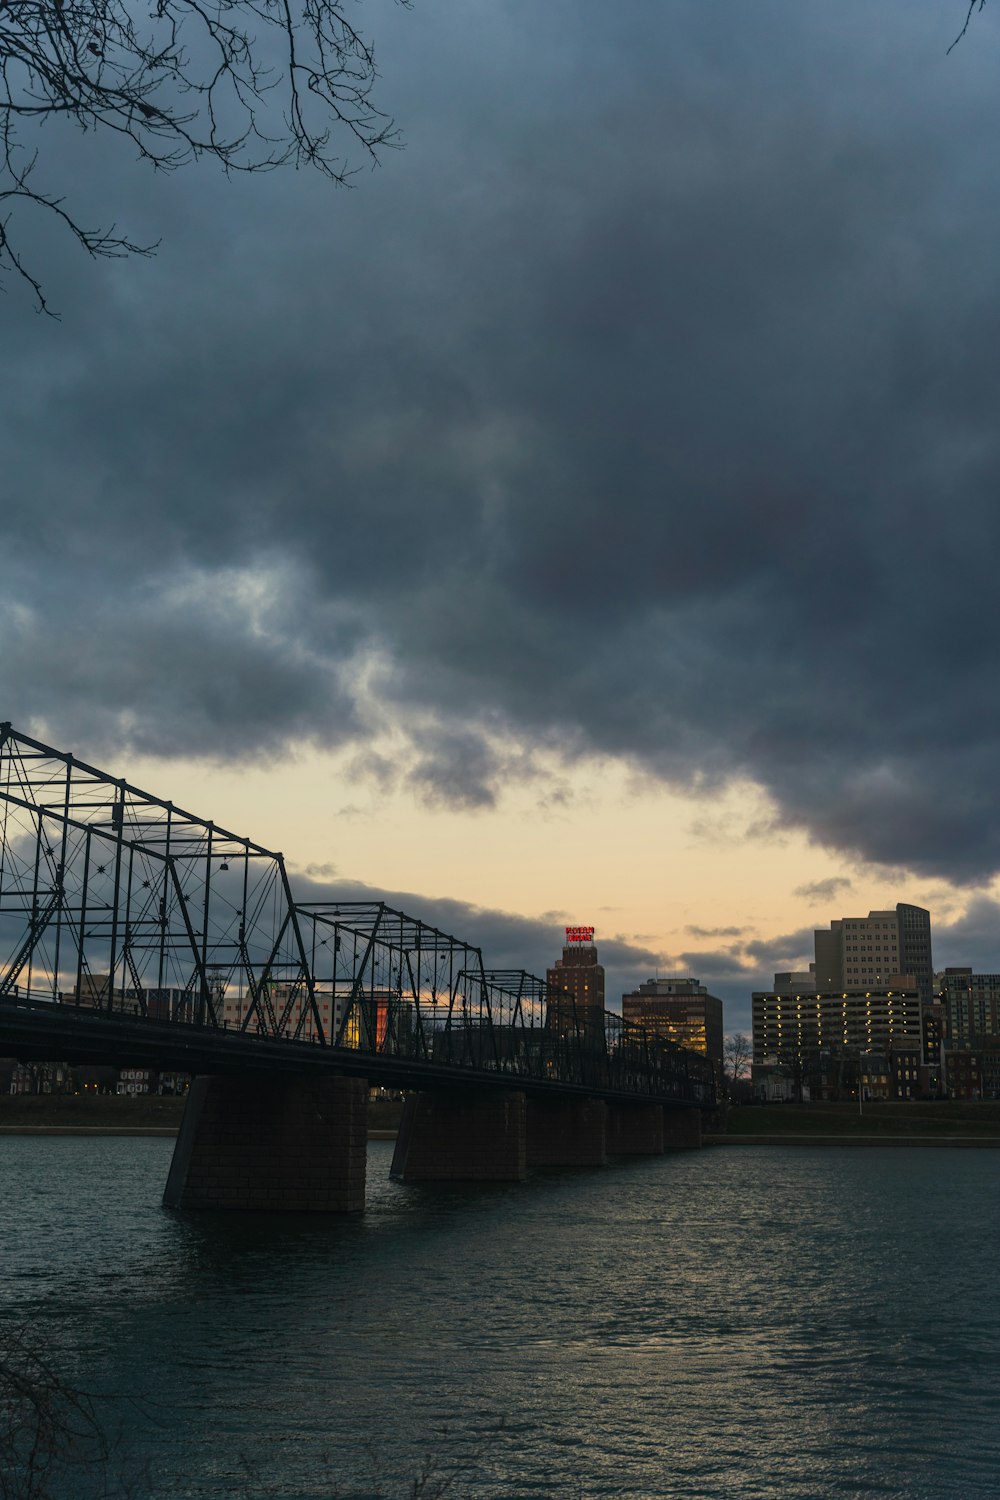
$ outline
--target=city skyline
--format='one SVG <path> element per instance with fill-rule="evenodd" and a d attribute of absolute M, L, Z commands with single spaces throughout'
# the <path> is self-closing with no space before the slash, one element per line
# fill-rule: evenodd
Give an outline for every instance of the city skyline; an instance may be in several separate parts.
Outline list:
<path fill-rule="evenodd" d="M 423 1 L 369 16 L 382 74 L 378 97 L 399 121 L 407 145 L 349 192 L 329 193 L 297 173 L 224 183 L 205 164 L 153 181 L 111 142 L 58 134 L 61 161 L 93 212 L 160 250 L 153 259 L 93 265 L 70 244 L 29 239 L 62 322 L 40 319 L 14 284 L 2 301 L 10 390 L 0 421 L 6 542 L 0 692 L 5 719 L 282 852 L 308 891 L 367 889 L 542 974 L 565 922 L 595 924 L 612 1000 L 657 973 L 690 973 L 726 1002 L 727 1029 L 749 1029 L 750 993 L 809 956 L 813 928 L 844 913 L 909 903 L 933 912 L 935 964 L 1000 970 L 1000 797 L 994 779 L 1000 724 L 991 695 L 1000 637 L 987 609 L 998 537 L 995 294 L 990 266 L 1000 18 L 990 5 L 949 55 L 961 19 L 930 3 L 818 7 L 792 15 L 777 0 L 652 8 L 557 4 L 535 11 Z"/>
<path fill-rule="evenodd" d="M 606 995 L 608 1009 L 620 1011 L 622 995 L 654 977 L 693 977 L 724 999 L 726 1032 L 750 1031 L 751 991 L 770 988 L 775 970 L 807 966 L 813 960 L 815 929 L 859 912 L 866 903 L 850 896 L 856 884 L 841 876 L 812 890 L 795 893 L 809 922 L 794 931 L 763 939 L 726 921 L 727 911 L 714 913 L 721 919 L 714 929 L 692 923 L 682 935 L 691 943 L 721 939 L 715 952 L 703 946 L 657 951 L 625 937 L 610 924 L 616 914 L 601 908 L 594 938 L 609 974 Z M 377 896 L 481 947 L 489 964 L 523 966 L 544 975 L 564 939 L 565 927 L 581 915 L 570 909 L 544 912 L 536 916 L 476 904 L 447 893 L 439 896 L 339 877 L 335 871 L 290 858 L 286 839 L 286 857 L 296 897 L 307 900 Z M 1000 972 L 1000 941 L 990 923 L 990 902 L 980 900 L 951 922 L 932 911 L 934 972 L 951 965 L 970 963 L 975 970 Z M 199 787 L 190 786 L 191 797 L 173 795 L 173 802 L 252 838 L 257 831 L 238 818 L 226 819 L 194 800 L 214 778 L 198 770 Z M 214 773 L 221 791 L 234 785 L 229 772 Z M 262 777 L 280 772 L 254 773 L 249 780 L 258 795 Z M 896 902 L 872 899 L 871 910 Z M 835 918 L 833 902 L 842 898 L 845 904 Z M 258 841 L 277 848 L 281 837 Z M 180 784 L 175 774 L 169 789 L 176 794 Z M 280 834 L 273 812 L 269 827 Z M 143 790 L 157 791 L 147 780 Z M 595 912 L 588 910 L 582 915 L 589 920 Z"/>

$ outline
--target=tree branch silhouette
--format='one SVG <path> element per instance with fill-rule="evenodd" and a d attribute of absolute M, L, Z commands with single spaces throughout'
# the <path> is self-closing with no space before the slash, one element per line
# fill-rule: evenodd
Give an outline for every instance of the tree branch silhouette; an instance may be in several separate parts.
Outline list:
<path fill-rule="evenodd" d="M 378 76 L 373 46 L 348 19 L 349 0 L 145 0 L 145 7 L 126 0 L 0 0 L 0 267 L 26 281 L 40 311 L 51 312 L 39 278 L 29 268 L 12 234 L 16 209 L 41 209 L 95 258 L 151 253 L 155 245 L 141 246 L 115 227 L 90 229 L 62 195 L 40 187 L 40 124 L 67 118 L 83 131 L 102 130 L 126 139 L 151 168 L 169 172 L 204 156 L 215 160 L 226 173 L 266 171 L 287 165 L 310 167 L 337 185 L 349 182 L 361 162 L 377 163 L 381 149 L 399 144 L 396 124 L 373 100 Z"/>

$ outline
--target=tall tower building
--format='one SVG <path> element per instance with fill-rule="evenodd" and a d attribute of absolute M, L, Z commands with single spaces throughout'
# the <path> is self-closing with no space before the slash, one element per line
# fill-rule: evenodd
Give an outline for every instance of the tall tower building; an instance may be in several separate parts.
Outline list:
<path fill-rule="evenodd" d="M 829 930 L 815 931 L 815 987 L 822 992 L 862 988 L 877 990 L 902 986 L 907 979 L 916 988 L 923 1003 L 930 1004 L 935 993 L 931 948 L 930 912 L 922 908 L 899 902 L 894 910 L 870 911 L 867 917 L 845 918 L 832 921 Z"/>
<path fill-rule="evenodd" d="M 546 979 L 552 991 L 548 1004 L 549 1025 L 559 1031 L 573 1031 L 576 1026 L 587 1035 L 603 1035 L 605 1002 L 605 970 L 598 960 L 597 948 L 594 942 L 595 927 L 571 926 L 565 929 L 566 941 L 561 957 L 547 970 Z"/>

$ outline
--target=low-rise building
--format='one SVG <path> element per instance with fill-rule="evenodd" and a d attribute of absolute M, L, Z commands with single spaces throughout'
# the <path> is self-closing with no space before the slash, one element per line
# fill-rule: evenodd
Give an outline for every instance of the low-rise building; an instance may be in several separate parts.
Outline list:
<path fill-rule="evenodd" d="M 991 1100 L 1000 1099 L 1000 1035 L 992 1035 L 946 1044 L 944 1052 L 944 1071 L 946 1092 L 949 1098 L 966 1101 Z"/>

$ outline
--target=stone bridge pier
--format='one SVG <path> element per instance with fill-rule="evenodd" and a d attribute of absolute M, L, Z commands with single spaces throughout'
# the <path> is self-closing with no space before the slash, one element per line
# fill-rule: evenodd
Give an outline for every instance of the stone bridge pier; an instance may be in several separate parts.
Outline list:
<path fill-rule="evenodd" d="M 674 1109 L 643 1102 L 610 1104 L 591 1098 L 526 1096 L 518 1091 L 490 1093 L 440 1090 L 407 1095 L 391 1168 L 394 1179 L 413 1181 L 487 1181 L 520 1180 L 531 1167 L 603 1166 L 611 1156 L 631 1154 L 658 1155 L 666 1150 L 698 1147 L 701 1143 L 701 1117 L 698 1108 Z"/>
<path fill-rule="evenodd" d="M 460 1090 L 414 1092 L 406 1097 L 390 1173 L 394 1179 L 414 1181 L 506 1181 L 523 1179 L 526 1173 L 526 1096 L 518 1091 L 477 1092 Z"/>
<path fill-rule="evenodd" d="M 204 1210 L 358 1212 L 364 1208 L 367 1143 L 367 1081 L 338 1077 L 201 1076 L 193 1080 L 162 1201 L 169 1208 Z M 452 1089 L 413 1092 L 406 1096 L 390 1174 L 403 1181 L 519 1181 L 531 1167 L 603 1166 L 611 1155 L 650 1154 L 701 1145 L 701 1117 L 698 1108 L 674 1109 L 639 1101 L 613 1104 L 585 1097 L 528 1097 L 519 1090 Z"/>
<path fill-rule="evenodd" d="M 527 1124 L 527 1158 L 529 1166 L 602 1166 L 608 1161 L 608 1106 L 604 1101 L 589 1099 L 545 1099 L 531 1098 L 528 1103 Z"/>
<path fill-rule="evenodd" d="M 361 1212 L 365 1204 L 368 1082 L 351 1078 L 198 1076 L 192 1083 L 174 1152 L 163 1201 L 170 1208 L 258 1211 Z"/>

